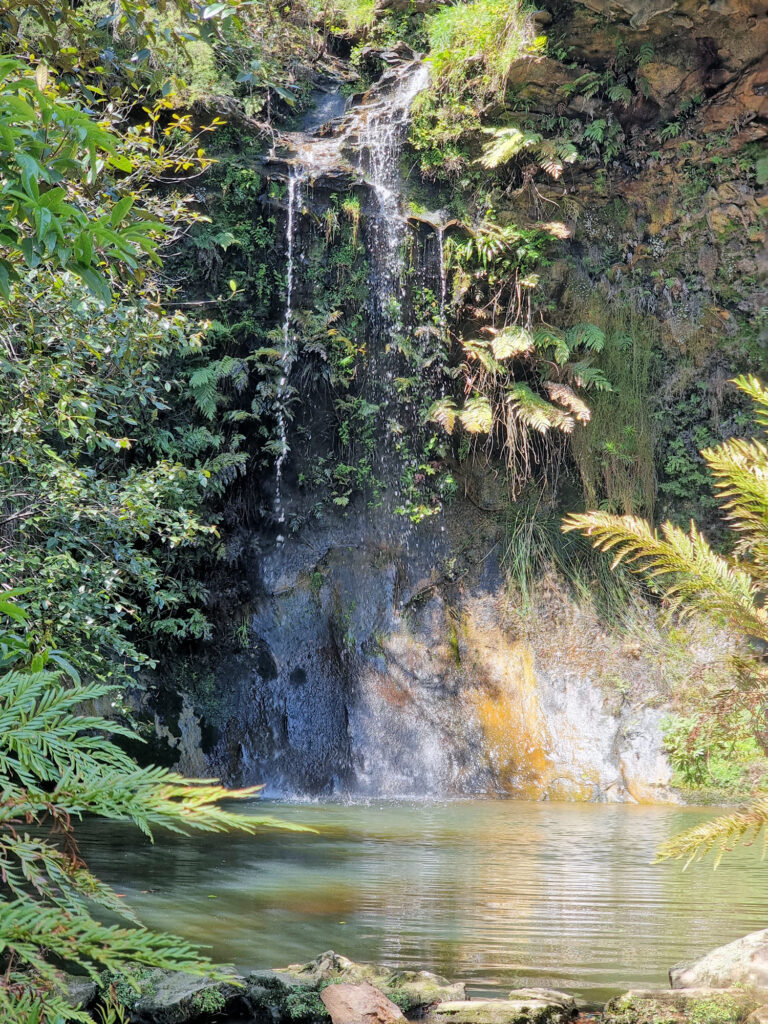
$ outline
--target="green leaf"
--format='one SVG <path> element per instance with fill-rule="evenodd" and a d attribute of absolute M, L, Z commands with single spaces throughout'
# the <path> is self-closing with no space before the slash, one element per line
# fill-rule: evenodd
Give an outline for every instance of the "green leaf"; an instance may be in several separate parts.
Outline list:
<path fill-rule="evenodd" d="M 115 205 L 112 209 L 110 215 L 110 222 L 113 227 L 119 226 L 134 204 L 133 198 L 129 197 L 122 197 Z"/>

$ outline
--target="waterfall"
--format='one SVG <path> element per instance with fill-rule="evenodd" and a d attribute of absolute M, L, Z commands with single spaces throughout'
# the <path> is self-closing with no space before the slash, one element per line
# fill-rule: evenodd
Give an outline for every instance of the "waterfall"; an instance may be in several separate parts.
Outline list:
<path fill-rule="evenodd" d="M 282 478 L 284 464 L 289 451 L 287 436 L 287 411 L 286 406 L 289 378 L 296 353 L 292 330 L 294 278 L 294 267 L 295 219 L 300 207 L 301 195 L 301 178 L 296 171 L 292 170 L 289 176 L 287 185 L 286 250 L 287 266 L 286 283 L 286 300 L 282 332 L 283 336 L 283 350 L 281 358 L 281 375 L 278 386 L 276 401 L 279 437 L 279 449 L 276 463 L 275 514 L 277 521 L 281 525 L 285 523 L 285 511 L 282 498 Z M 278 539 L 281 543 L 283 539 L 282 535 Z"/>
<path fill-rule="evenodd" d="M 401 201 L 400 161 L 413 100 L 429 83 L 429 68 L 419 60 L 413 58 L 386 72 L 377 84 L 342 116 L 309 120 L 310 129 L 284 134 L 282 141 L 291 153 L 291 157 L 271 156 L 267 162 L 283 166 L 287 182 L 286 252 L 287 270 L 281 372 L 276 401 L 278 431 L 274 512 L 278 525 L 286 522 L 283 488 L 283 473 L 289 450 L 287 405 L 290 374 L 296 354 L 293 330 L 295 273 L 296 221 L 300 213 L 302 184 L 308 181 L 314 190 L 319 180 L 346 180 L 346 185 L 365 182 L 373 196 L 368 246 L 371 267 L 369 317 L 371 334 L 370 359 L 374 364 L 387 349 L 390 338 L 402 329 L 401 303 L 404 296 L 403 251 L 408 229 Z M 389 389 L 385 381 L 393 376 L 380 366 L 371 376 L 378 391 L 383 383 L 387 393 L 370 395 L 383 409 L 389 405 Z M 337 111 L 337 104 L 330 104 L 329 113 Z"/>
<path fill-rule="evenodd" d="M 446 318 L 447 284 L 444 244 L 445 234 L 445 229 L 441 224 L 437 230 L 439 273 L 440 283 L 439 306 L 439 318 L 441 335 L 445 335 L 447 323 Z"/>
<path fill-rule="evenodd" d="M 360 133 L 358 160 L 375 195 L 378 211 L 374 224 L 372 255 L 373 276 L 372 285 L 372 319 L 381 333 L 402 328 L 401 303 L 404 295 L 402 248 L 407 236 L 407 221 L 400 208 L 400 158 L 408 124 L 410 109 L 415 97 L 428 86 L 429 72 L 428 66 L 420 62 L 409 65 L 391 96 L 387 97 L 369 112 Z"/>
<path fill-rule="evenodd" d="M 444 350 L 444 356 L 447 360 L 449 352 L 447 318 L 446 314 L 447 304 L 447 276 L 444 247 L 445 237 L 445 228 L 441 223 L 437 228 L 438 262 L 440 284 L 439 295 L 439 325 L 440 343 Z M 441 367 L 440 378 L 440 398 L 446 398 L 446 384 L 445 375 Z"/>

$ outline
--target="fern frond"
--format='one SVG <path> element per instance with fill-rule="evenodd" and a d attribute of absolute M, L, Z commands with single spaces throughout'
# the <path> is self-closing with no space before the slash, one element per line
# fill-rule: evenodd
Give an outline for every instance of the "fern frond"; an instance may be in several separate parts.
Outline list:
<path fill-rule="evenodd" d="M 545 433 L 554 428 L 566 433 L 571 433 L 574 427 L 574 418 L 570 416 L 548 402 L 523 383 L 517 383 L 508 389 L 507 400 L 518 418 L 528 427 L 541 433 Z"/>
<path fill-rule="evenodd" d="M 715 867 L 719 863 L 723 855 L 739 843 L 751 844 L 763 833 L 762 850 L 763 857 L 768 849 L 768 797 L 760 797 L 744 808 L 702 823 L 668 840 L 661 846 L 655 859 L 656 863 L 668 859 L 685 859 L 686 867 L 692 862 L 701 859 L 716 847 Z"/>
<path fill-rule="evenodd" d="M 223 398 L 220 388 L 221 381 L 230 381 L 236 391 L 241 391 L 246 387 L 249 377 L 246 361 L 229 356 L 226 356 L 197 369 L 190 375 L 189 383 L 193 398 L 199 411 L 210 420 L 215 416 L 216 410 Z"/>
<path fill-rule="evenodd" d="M 458 413 L 458 418 L 463 428 L 469 433 L 488 433 L 493 427 L 493 415 L 490 403 L 486 397 L 477 396 L 467 400 L 464 406 Z"/>
<path fill-rule="evenodd" d="M 594 324 L 588 323 L 579 323 L 568 328 L 565 335 L 566 342 L 571 350 L 580 347 L 599 353 L 604 347 L 606 339 L 604 332 Z"/>
<path fill-rule="evenodd" d="M 581 423 L 589 422 L 592 413 L 586 403 L 575 394 L 571 388 L 564 384 L 559 382 L 547 381 L 544 385 L 551 399 L 562 405 Z"/>
<path fill-rule="evenodd" d="M 574 383 L 585 390 L 595 390 L 609 393 L 613 388 L 601 369 L 593 366 L 587 361 L 580 361 L 568 365 L 567 370 Z"/>
<path fill-rule="evenodd" d="M 484 369 L 489 373 L 494 374 L 501 372 L 503 368 L 496 360 L 492 354 L 488 343 L 482 340 L 476 339 L 466 339 L 461 342 L 463 348 L 469 359 L 478 361 Z"/>
<path fill-rule="evenodd" d="M 444 398 L 434 402 L 428 411 L 427 418 L 430 422 L 434 422 L 444 429 L 449 434 L 453 432 L 456 421 L 456 406 L 453 400 L 449 398 Z"/>
<path fill-rule="evenodd" d="M 485 129 L 486 133 L 492 135 L 492 140 L 484 146 L 483 153 L 478 162 L 487 169 L 494 169 L 512 159 L 521 152 L 536 146 L 541 142 L 542 137 L 539 133 L 524 130 L 513 126 L 497 129 Z"/>
<path fill-rule="evenodd" d="M 563 521 L 563 531 L 580 530 L 587 534 L 599 550 L 613 552 L 612 569 L 624 560 L 634 572 L 661 583 L 672 611 L 678 611 L 684 618 L 698 612 L 717 612 L 737 628 L 751 635 L 768 641 L 768 615 L 756 604 L 757 592 L 748 573 L 714 552 L 692 522 L 688 533 L 670 523 L 662 523 L 661 536 L 645 521 L 633 516 L 617 516 L 601 512 L 590 512 L 585 514 L 568 516 Z"/>
<path fill-rule="evenodd" d="M 510 326 L 501 330 L 494 335 L 491 342 L 491 348 L 496 359 L 500 361 L 527 354 L 534 348 L 534 341 L 531 332 L 520 326 Z"/>
<path fill-rule="evenodd" d="M 558 365 L 562 365 L 566 363 L 570 356 L 570 349 L 563 336 L 553 329 L 542 327 L 534 329 L 533 336 L 534 344 L 537 350 L 543 353 L 548 353 L 551 348 L 552 352 L 552 357 Z"/>
<path fill-rule="evenodd" d="M 757 422 L 764 428 L 768 428 L 768 389 L 755 377 L 751 375 L 741 375 L 731 380 L 740 390 L 751 398 L 754 404 L 753 413 Z"/>
<path fill-rule="evenodd" d="M 768 447 L 761 441 L 732 438 L 718 447 L 703 450 L 702 455 L 714 477 L 719 499 L 734 530 L 742 534 L 741 549 L 747 553 L 755 544 L 768 545 Z M 768 569 L 768 564 L 760 560 L 763 570 Z"/>
<path fill-rule="evenodd" d="M 624 84 L 616 84 L 609 89 L 608 94 L 609 99 L 613 102 L 619 102 L 626 107 L 631 102 L 632 96 L 631 90 Z"/>
<path fill-rule="evenodd" d="M 607 120 L 600 118 L 591 122 L 584 130 L 584 137 L 591 141 L 599 143 L 603 141 L 607 127 Z"/>

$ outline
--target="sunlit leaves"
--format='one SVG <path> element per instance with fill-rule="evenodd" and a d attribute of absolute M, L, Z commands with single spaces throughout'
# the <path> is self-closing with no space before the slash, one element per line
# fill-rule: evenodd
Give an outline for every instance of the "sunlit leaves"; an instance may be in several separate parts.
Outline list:
<path fill-rule="evenodd" d="M 535 158 L 544 172 L 556 179 L 560 177 L 566 164 L 574 163 L 578 158 L 578 150 L 570 140 L 560 138 L 546 139 L 538 132 L 514 126 L 495 129 L 483 129 L 492 136 L 491 141 L 485 145 L 482 156 L 478 162 L 487 169 L 494 169 L 523 153 L 529 154 Z"/>
<path fill-rule="evenodd" d="M 493 423 L 493 413 L 488 398 L 477 396 L 467 400 L 464 406 L 457 414 L 462 427 L 470 434 L 487 433 L 491 430 Z"/>
<path fill-rule="evenodd" d="M 141 255 L 156 259 L 157 238 L 164 228 L 160 222 L 147 217 L 127 219 L 134 201 L 129 195 L 100 205 L 92 201 L 87 188 L 96 184 L 111 163 L 131 171 L 132 165 L 120 151 L 120 139 L 66 99 L 42 89 L 38 83 L 48 80 L 40 71 L 31 76 L 23 61 L 7 58 L 0 60 L 0 247 L 2 261 L 0 291 L 7 300 L 11 281 L 18 277 L 20 260 L 30 269 L 45 264 L 55 268 L 72 269 L 105 304 L 112 300 L 107 276 L 99 264 L 106 259 L 135 269 Z"/>
<path fill-rule="evenodd" d="M 527 427 L 539 433 L 545 434 L 551 429 L 559 430 L 565 433 L 571 433 L 574 428 L 574 418 L 550 403 L 524 383 L 518 382 L 507 389 L 507 402 L 514 411 L 519 420 Z"/>
<path fill-rule="evenodd" d="M 453 432 L 456 421 L 456 414 L 457 412 L 455 402 L 449 398 L 444 398 L 437 401 L 430 407 L 427 418 L 441 427 L 449 434 Z"/>
<path fill-rule="evenodd" d="M 534 349 L 534 342 L 532 333 L 524 327 L 513 325 L 494 333 L 491 343 L 492 350 L 496 359 L 500 361 L 528 354 Z"/>

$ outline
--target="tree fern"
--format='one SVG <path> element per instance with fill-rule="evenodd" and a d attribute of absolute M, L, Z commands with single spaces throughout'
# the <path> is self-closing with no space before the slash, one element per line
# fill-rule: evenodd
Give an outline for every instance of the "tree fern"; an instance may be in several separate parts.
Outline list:
<path fill-rule="evenodd" d="M 695 613 L 714 613 L 759 645 L 768 644 L 768 613 L 764 599 L 768 586 L 768 446 L 763 438 L 743 439 L 734 438 L 701 452 L 714 478 L 716 492 L 727 522 L 738 538 L 731 556 L 716 554 L 692 522 L 688 533 L 668 522 L 655 531 L 646 521 L 630 516 L 618 517 L 599 512 L 568 516 L 563 523 L 563 530 L 580 530 L 593 538 L 594 547 L 614 553 L 613 566 L 624 560 L 633 570 L 660 585 L 671 610 L 683 617 Z M 659 851 L 659 859 L 671 857 L 693 860 L 718 847 L 717 860 L 737 842 L 752 840 L 768 826 L 768 798 L 760 796 L 750 807 L 705 823 L 670 840 Z M 738 702 L 745 691 L 752 703 L 765 707 L 766 672 L 760 661 L 761 645 L 756 647 L 752 658 L 740 661 L 735 707 L 748 706 Z M 755 402 L 755 418 L 764 431 L 768 425 L 768 391 L 753 377 L 739 377 L 734 383 Z"/>
<path fill-rule="evenodd" d="M 670 839 L 661 846 L 657 855 L 657 860 L 674 859 L 685 859 L 686 867 L 693 861 L 701 859 L 711 851 L 716 849 L 715 866 L 719 863 L 723 855 L 739 843 L 752 844 L 762 835 L 761 849 L 764 857 L 768 846 L 768 797 L 759 797 L 749 806 L 702 823 Z"/>

